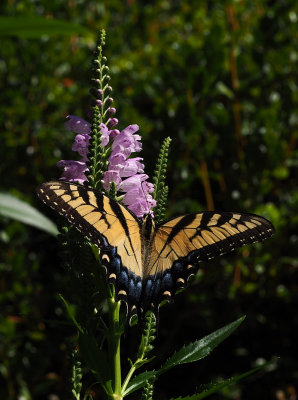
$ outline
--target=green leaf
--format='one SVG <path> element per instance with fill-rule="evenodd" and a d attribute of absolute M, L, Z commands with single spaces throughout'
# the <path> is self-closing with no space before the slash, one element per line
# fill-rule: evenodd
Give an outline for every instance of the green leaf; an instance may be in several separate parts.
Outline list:
<path fill-rule="evenodd" d="M 225 339 L 242 323 L 246 316 L 244 316 L 225 326 L 205 337 L 184 347 L 167 360 L 163 367 L 156 371 L 147 371 L 135 377 L 129 384 L 124 394 L 127 395 L 143 387 L 150 378 L 156 379 L 159 375 L 178 365 L 187 363 L 197 361 L 205 357 L 218 345 Z"/>
<path fill-rule="evenodd" d="M 275 359 L 268 361 L 260 366 L 250 370 L 242 374 L 228 379 L 211 385 L 210 386 L 209 388 L 200 393 L 199 393 L 184 397 L 172 398 L 169 400 L 200 400 L 205 398 L 221 389 L 242 379 L 246 377 L 255 373 L 264 368 L 273 362 L 277 360 Z"/>
<path fill-rule="evenodd" d="M 147 384 L 145 383 L 152 378 L 156 378 L 158 374 L 157 371 L 153 370 L 151 371 L 147 371 L 142 373 L 138 375 L 131 381 L 127 387 L 127 388 L 124 393 L 124 396 L 126 396 L 143 387 Z"/>
<path fill-rule="evenodd" d="M 230 335 L 241 324 L 245 317 L 241 317 L 235 321 L 221 328 L 207 336 L 184 347 L 175 353 L 170 357 L 162 368 L 162 373 L 178 365 L 192 362 L 197 361 L 209 355 L 211 351 Z"/>
<path fill-rule="evenodd" d="M 58 235 L 58 231 L 56 226 L 51 220 L 46 217 L 36 209 L 27 203 L 21 200 L 14 196 L 7 193 L 0 193 L 0 214 L 6 217 L 14 219 L 26 224 L 36 227 L 53 235 L 56 236 Z M 0 23 L 1 26 L 1 20 Z"/>
<path fill-rule="evenodd" d="M 66 21 L 59 20 L 51 18 L 45 18 L 40 16 L 30 15 L 26 16 L 0 16 L 0 36 L 17 36 L 23 38 L 39 38 L 43 35 L 53 36 L 54 35 L 75 35 L 79 34 L 86 35 L 90 35 L 91 33 L 88 29 L 79 25 Z"/>

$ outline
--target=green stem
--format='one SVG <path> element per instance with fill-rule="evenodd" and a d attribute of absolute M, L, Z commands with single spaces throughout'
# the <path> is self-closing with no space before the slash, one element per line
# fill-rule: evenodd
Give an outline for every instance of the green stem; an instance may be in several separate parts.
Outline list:
<path fill-rule="evenodd" d="M 121 369 L 120 346 L 121 333 L 120 324 L 120 318 L 119 314 L 120 310 L 120 302 L 116 302 L 114 298 L 109 298 L 108 301 L 110 317 L 110 330 L 109 341 L 109 353 L 111 357 L 111 365 L 113 369 L 112 373 L 113 395 L 110 396 L 110 399 L 117 400 L 122 400 L 121 389 Z"/>
<path fill-rule="evenodd" d="M 131 380 L 132 376 L 136 370 L 137 369 L 137 365 L 136 365 L 140 360 L 139 358 L 131 367 L 128 373 L 122 386 L 122 394 L 124 394 L 130 380 Z"/>

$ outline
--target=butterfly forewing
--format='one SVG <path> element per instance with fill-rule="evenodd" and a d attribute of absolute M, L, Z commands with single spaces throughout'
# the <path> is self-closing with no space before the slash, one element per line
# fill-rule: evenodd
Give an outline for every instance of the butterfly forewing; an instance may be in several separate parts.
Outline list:
<path fill-rule="evenodd" d="M 271 223 L 266 219 L 256 215 L 252 214 L 225 212 L 221 213 L 217 212 L 206 212 L 197 214 L 191 214 L 169 220 L 160 227 L 156 233 L 168 231 L 168 237 L 161 253 L 169 252 L 171 248 L 180 257 L 184 257 L 193 251 L 192 258 L 198 261 L 211 259 L 215 257 L 226 253 L 244 245 L 258 241 L 261 241 L 269 237 L 274 233 L 274 229 Z M 155 239 L 158 240 L 158 234 Z"/>
<path fill-rule="evenodd" d="M 172 219 L 165 222 L 157 228 L 152 247 L 150 258 L 145 267 L 146 277 L 148 281 L 158 282 L 158 290 L 152 291 L 160 303 L 163 298 L 169 298 L 180 288 L 185 286 L 190 275 L 196 272 L 199 261 L 207 261 L 231 251 L 244 245 L 263 240 L 269 237 L 274 233 L 274 229 L 271 223 L 264 218 L 253 214 L 244 214 L 228 212 L 205 212 L 197 214 L 191 214 Z M 152 298 L 148 302 L 156 300 Z"/>
<path fill-rule="evenodd" d="M 133 274 L 141 279 L 142 275 L 141 244 L 140 226 L 139 222 L 126 208 L 122 207 L 119 203 L 100 193 L 87 189 L 81 185 L 64 182 L 49 182 L 43 184 L 38 188 L 37 192 L 39 196 L 45 203 L 65 217 L 93 243 L 98 246 L 101 250 L 103 260 L 108 268 L 108 277 L 117 285 L 117 277 L 120 282 L 119 289 L 124 297 L 126 296 L 130 282 L 128 270 Z"/>

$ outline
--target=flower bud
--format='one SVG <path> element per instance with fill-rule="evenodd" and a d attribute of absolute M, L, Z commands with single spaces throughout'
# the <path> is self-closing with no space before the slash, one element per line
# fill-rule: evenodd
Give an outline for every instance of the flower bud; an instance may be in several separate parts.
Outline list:
<path fill-rule="evenodd" d="M 111 116 L 112 115 L 116 113 L 116 109 L 112 107 L 111 106 L 108 110 L 108 112 Z"/>
<path fill-rule="evenodd" d="M 111 118 L 108 122 L 108 127 L 111 128 L 117 125 L 118 123 L 118 119 L 116 118 Z"/>

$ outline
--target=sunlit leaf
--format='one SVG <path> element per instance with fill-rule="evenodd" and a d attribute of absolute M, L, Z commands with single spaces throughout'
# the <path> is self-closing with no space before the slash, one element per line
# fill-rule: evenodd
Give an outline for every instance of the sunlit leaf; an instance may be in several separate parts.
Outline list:
<path fill-rule="evenodd" d="M 56 225 L 49 219 L 32 206 L 25 202 L 10 194 L 6 193 L 0 193 L 0 215 L 10 218 L 14 219 L 21 222 L 38 228 L 51 234 L 55 236 L 58 235 L 58 231 Z"/>
<path fill-rule="evenodd" d="M 217 330 L 209 335 L 186 346 L 182 348 L 171 356 L 167 361 L 162 368 L 163 372 L 172 368 L 179 365 L 192 362 L 197 361 L 205 357 L 217 346 L 231 334 L 243 321 L 245 317 L 242 317 L 237 320 Z"/>

